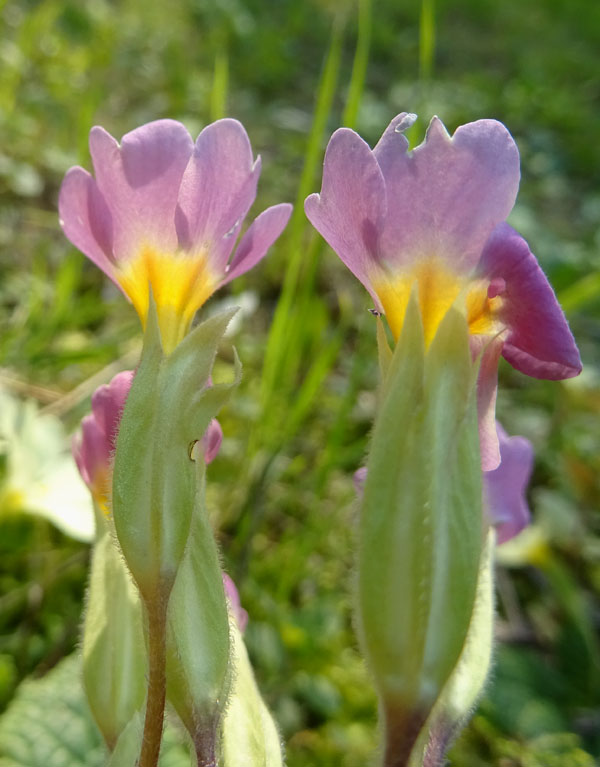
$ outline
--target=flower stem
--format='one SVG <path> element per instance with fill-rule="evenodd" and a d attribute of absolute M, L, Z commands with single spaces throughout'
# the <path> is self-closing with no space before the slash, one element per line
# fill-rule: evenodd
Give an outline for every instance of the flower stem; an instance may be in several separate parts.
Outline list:
<path fill-rule="evenodd" d="M 407 767 L 414 747 L 426 719 L 421 711 L 413 712 L 404 711 L 389 705 L 385 710 L 385 747 L 383 767 Z"/>
<path fill-rule="evenodd" d="M 159 588 L 154 598 L 146 602 L 148 617 L 148 640 L 149 656 L 148 691 L 142 745 L 140 756 L 138 762 L 139 767 L 157 767 L 160 752 L 163 730 L 166 693 L 166 623 L 168 599 L 168 593 Z"/>

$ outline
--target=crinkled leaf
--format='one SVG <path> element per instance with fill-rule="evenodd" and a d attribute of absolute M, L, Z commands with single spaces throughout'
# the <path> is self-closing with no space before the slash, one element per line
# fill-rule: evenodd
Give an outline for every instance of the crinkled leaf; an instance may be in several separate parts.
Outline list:
<path fill-rule="evenodd" d="M 90 713 L 82 687 L 80 657 L 73 655 L 64 660 L 54 669 L 41 679 L 24 681 L 12 703 L 0 719 L 0 767 L 104 767 L 108 759 L 108 754 Z M 167 725 L 161 752 L 160 767 L 190 767 L 190 755 L 177 729 Z M 118 767 L 130 767 L 121 763 Z"/>

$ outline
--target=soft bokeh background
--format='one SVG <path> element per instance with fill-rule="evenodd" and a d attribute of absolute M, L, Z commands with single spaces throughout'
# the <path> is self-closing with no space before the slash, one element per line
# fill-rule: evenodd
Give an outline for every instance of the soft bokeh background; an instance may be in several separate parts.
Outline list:
<path fill-rule="evenodd" d="M 153 4 L 142 0 L 0 1 L 0 387 L 19 398 L 34 399 L 72 431 L 86 412 L 93 387 L 134 362 L 141 342 L 137 317 L 115 288 L 62 237 L 55 205 L 62 175 L 72 163 L 90 167 L 86 136 L 92 124 L 101 124 L 117 137 L 147 121 L 166 116 L 182 120 L 194 135 L 209 121 L 228 114 L 242 120 L 264 165 L 256 209 L 284 200 L 299 201 L 320 187 L 320 168 L 327 137 L 340 124 L 352 125 L 373 144 L 393 115 L 405 109 L 422 115 L 410 138 L 418 142 L 431 115 L 438 113 L 450 130 L 479 117 L 495 117 L 508 125 L 521 150 L 523 181 L 511 222 L 526 236 L 559 295 L 583 354 L 585 372 L 566 384 L 531 381 L 503 364 L 498 412 L 509 433 L 524 433 L 536 446 L 536 467 L 529 495 L 536 523 L 532 534 L 505 553 L 498 574 L 498 646 L 494 673 L 477 713 L 451 754 L 453 764 L 466 767 L 587 767 L 600 753 L 600 513 L 600 187 L 600 76 L 600 4 L 585 0 L 447 0 L 355 2 L 280 0 L 179 0 Z M 306 223 L 299 203 L 289 229 L 262 264 L 209 303 L 203 315 L 231 296 L 244 307 L 244 320 L 232 339 L 244 364 L 244 381 L 223 417 L 225 444 L 209 473 L 209 497 L 227 569 L 237 582 L 251 619 L 246 638 L 261 686 L 286 738 L 289 765 L 362 767 L 371 763 L 375 739 L 375 703 L 352 631 L 351 604 L 355 507 L 351 477 L 364 455 L 378 379 L 373 320 L 365 292 Z M 2 492 L 8 473 L 5 442 L 0 443 L 0 709 L 10 706 L 23 678 L 42 676 L 76 648 L 90 551 L 39 518 L 18 513 L 26 501 Z M 85 757 L 69 751 L 60 764 L 70 767 L 101 764 L 91 750 Z M 216 375 L 227 375 L 231 352 L 225 347 Z M 57 451 L 56 440 L 48 439 L 36 452 Z"/>

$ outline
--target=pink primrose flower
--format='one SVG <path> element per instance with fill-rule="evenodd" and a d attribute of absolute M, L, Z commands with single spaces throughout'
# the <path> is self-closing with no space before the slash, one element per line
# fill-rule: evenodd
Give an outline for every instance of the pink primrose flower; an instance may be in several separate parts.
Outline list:
<path fill-rule="evenodd" d="M 520 436 L 509 437 L 499 422 L 495 421 L 500 450 L 501 461 L 496 469 L 483 472 L 483 499 L 485 512 L 490 523 L 496 527 L 497 543 L 501 544 L 516 536 L 529 524 L 531 514 L 525 496 L 533 466 L 533 449 L 529 440 Z M 362 496 L 367 476 L 367 467 L 361 467 L 354 474 L 354 484 L 357 495 Z"/>
<path fill-rule="evenodd" d="M 92 412 L 82 420 L 81 433 L 74 438 L 72 448 L 73 455 L 81 476 L 89 488 L 96 503 L 107 514 L 109 505 L 112 464 L 121 416 L 135 375 L 134 371 L 125 371 L 116 375 L 109 384 L 100 386 L 92 396 Z M 209 464 L 217 456 L 223 437 L 222 429 L 217 419 L 212 419 L 202 439 L 205 463 Z"/>
<path fill-rule="evenodd" d="M 497 364 L 501 354 L 519 371 L 538 378 L 561 379 L 577 375 L 581 369 L 580 354 L 553 291 L 524 239 L 504 221 L 514 205 L 520 179 L 519 156 L 516 144 L 505 127 L 495 120 L 481 120 L 459 127 L 451 138 L 439 118 L 432 119 L 424 142 L 410 153 L 404 133 L 416 117 L 403 113 L 394 118 L 373 150 L 353 131 L 342 127 L 333 134 L 326 151 L 321 193 L 309 195 L 304 205 L 309 220 L 368 290 L 378 310 L 384 313 L 395 339 L 399 337 L 411 291 L 416 284 L 427 346 L 431 342 L 444 315 L 458 297 L 463 296 L 474 356 L 483 351 L 478 384 L 478 402 L 483 470 L 494 470 L 500 462 L 500 448 L 495 427 L 495 405 L 497 385 Z"/>
<path fill-rule="evenodd" d="M 255 266 L 284 229 L 291 212 L 291 205 L 283 203 L 266 209 L 253 221 L 233 251 L 244 219 L 254 201 L 261 165 L 259 156 L 255 161 L 246 131 L 238 121 L 225 118 L 205 127 L 195 143 L 180 122 L 165 119 L 151 122 L 125 135 L 120 144 L 100 126 L 91 129 L 89 142 L 95 178 L 79 166 L 68 170 L 59 194 L 59 220 L 67 237 L 116 283 L 133 304 L 145 326 L 151 288 L 156 303 L 163 347 L 168 354 L 185 335 L 198 308 L 221 286 Z"/>

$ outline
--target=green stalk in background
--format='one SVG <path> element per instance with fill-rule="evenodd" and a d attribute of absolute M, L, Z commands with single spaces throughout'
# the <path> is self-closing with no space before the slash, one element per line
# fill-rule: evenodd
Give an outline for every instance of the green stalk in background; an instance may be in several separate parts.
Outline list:
<path fill-rule="evenodd" d="M 372 23 L 372 0 L 358 0 L 358 34 L 347 101 L 342 120 L 342 124 L 347 127 L 354 128 L 356 123 L 359 108 L 364 88 L 369 57 Z"/>

